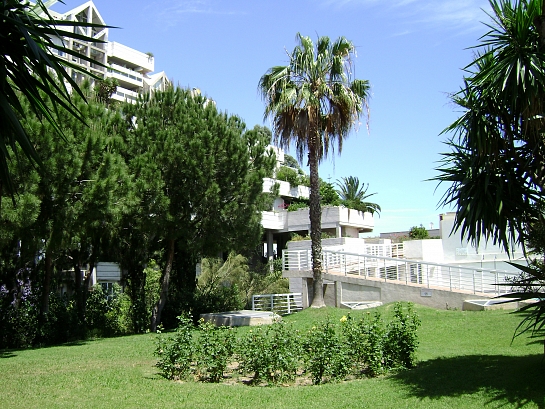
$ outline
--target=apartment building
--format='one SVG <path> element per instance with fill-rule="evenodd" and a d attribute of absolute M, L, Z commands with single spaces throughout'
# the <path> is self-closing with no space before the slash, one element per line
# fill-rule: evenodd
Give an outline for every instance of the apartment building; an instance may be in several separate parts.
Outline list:
<path fill-rule="evenodd" d="M 151 52 L 142 52 L 117 42 L 109 40 L 109 28 L 79 27 L 66 27 L 58 26 L 59 34 L 64 30 L 77 30 L 79 34 L 92 38 L 95 41 L 83 41 L 59 36 L 52 39 L 56 44 L 61 44 L 86 56 L 96 62 L 91 62 L 69 55 L 64 55 L 61 51 L 60 56 L 65 58 L 85 71 L 91 72 L 101 78 L 115 78 L 118 82 L 117 92 L 111 97 L 115 100 L 132 102 L 137 99 L 139 94 L 153 91 L 158 89 L 163 90 L 170 82 L 164 72 L 154 73 L 155 67 L 155 58 Z M 107 24 L 92 1 L 89 1 L 64 13 L 60 13 L 50 10 L 50 14 L 54 19 L 70 21 L 75 21 L 103 25 Z M 68 72 L 76 82 L 80 82 L 85 78 L 82 73 L 67 67 Z M 50 7 L 57 2 L 52 0 L 48 5 Z"/>
<path fill-rule="evenodd" d="M 264 252 L 263 256 L 269 258 L 282 256 L 282 252 L 293 233 L 303 236 L 309 235 L 310 227 L 309 208 L 292 211 L 287 210 L 288 204 L 295 199 L 309 199 L 309 188 L 305 186 L 291 186 L 290 183 L 272 178 L 265 178 L 263 182 L 263 192 L 278 192 L 278 196 L 274 200 L 272 207 L 269 211 L 262 212 L 262 224 L 264 231 Z M 360 233 L 372 232 L 374 227 L 374 219 L 372 213 L 366 213 L 340 206 L 322 206 L 321 225 L 322 233 L 326 233 L 329 237 L 345 237 L 358 238 Z M 277 162 L 277 169 L 285 165 L 283 149 L 272 147 L 275 151 Z"/>

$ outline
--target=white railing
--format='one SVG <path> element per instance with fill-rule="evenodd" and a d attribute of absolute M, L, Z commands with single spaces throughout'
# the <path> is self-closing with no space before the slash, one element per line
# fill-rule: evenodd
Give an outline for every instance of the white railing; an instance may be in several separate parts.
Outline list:
<path fill-rule="evenodd" d="M 358 276 L 362 278 L 389 281 L 404 284 L 447 289 L 451 291 L 467 291 L 473 293 L 484 293 L 492 295 L 499 295 L 507 293 L 511 290 L 508 285 L 504 285 L 513 274 L 506 271 L 473 268 L 396 258 L 336 251 L 323 250 L 322 255 L 323 272 L 329 274 L 338 274 L 346 276 Z M 285 251 L 283 253 L 283 269 L 289 271 L 308 271 L 312 270 L 310 250 L 296 251 Z"/>
<path fill-rule="evenodd" d="M 252 300 L 252 310 L 257 311 L 272 311 L 280 315 L 287 315 L 298 311 L 302 309 L 302 293 L 287 293 L 285 294 L 271 294 L 253 295 Z"/>

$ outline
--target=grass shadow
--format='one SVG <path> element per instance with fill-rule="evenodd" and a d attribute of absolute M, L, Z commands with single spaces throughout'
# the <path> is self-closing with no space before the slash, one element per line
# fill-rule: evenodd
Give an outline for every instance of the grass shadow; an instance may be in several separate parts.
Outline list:
<path fill-rule="evenodd" d="M 484 392 L 491 397 L 487 404 L 495 403 L 499 406 L 507 405 L 517 407 L 532 403 L 541 409 L 545 409 L 545 390 L 544 386 L 545 362 L 543 355 L 537 354 L 524 356 L 474 355 L 434 359 L 427 361 L 421 362 L 416 368 L 393 375 L 392 379 L 408 388 L 408 393 L 412 396 L 419 398 L 439 399 L 443 397 L 455 397 L 480 392 Z"/>
<path fill-rule="evenodd" d="M 10 358 L 18 356 L 11 350 L 0 350 L 0 359 L 6 358 Z"/>

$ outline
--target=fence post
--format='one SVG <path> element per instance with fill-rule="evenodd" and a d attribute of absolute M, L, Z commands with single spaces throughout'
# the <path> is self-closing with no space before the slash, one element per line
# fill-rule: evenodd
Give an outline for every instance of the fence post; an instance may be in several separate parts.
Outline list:
<path fill-rule="evenodd" d="M 286 294 L 287 298 L 287 313 L 290 314 L 291 314 L 291 305 L 290 294 Z"/>

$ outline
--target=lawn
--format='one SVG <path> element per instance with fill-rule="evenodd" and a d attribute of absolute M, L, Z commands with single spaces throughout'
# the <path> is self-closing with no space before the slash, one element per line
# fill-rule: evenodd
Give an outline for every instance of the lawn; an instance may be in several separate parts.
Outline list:
<path fill-rule="evenodd" d="M 377 378 L 314 386 L 270 387 L 254 387 L 246 385 L 187 383 L 169 381 L 158 375 L 153 354 L 155 336 L 150 334 L 117 338 L 93 340 L 62 346 L 30 350 L 0 351 L 0 408 L 168 408 L 366 408 L 508 408 L 512 407 L 545 408 L 545 366 L 542 343 L 528 337 L 519 337 L 511 343 L 513 332 L 521 317 L 504 311 L 468 312 L 440 310 L 417 306 L 416 310 L 422 321 L 419 333 L 418 365 L 415 369 Z M 320 310 L 307 310 L 286 318 L 303 330 L 329 315 L 338 320 L 347 311 L 328 308 Z M 385 316 L 392 309 L 390 305 L 379 309 Z"/>

